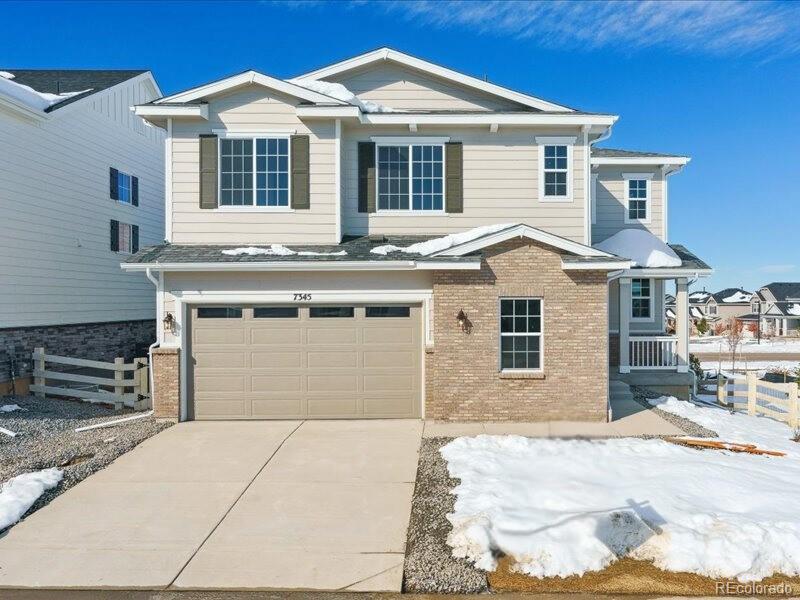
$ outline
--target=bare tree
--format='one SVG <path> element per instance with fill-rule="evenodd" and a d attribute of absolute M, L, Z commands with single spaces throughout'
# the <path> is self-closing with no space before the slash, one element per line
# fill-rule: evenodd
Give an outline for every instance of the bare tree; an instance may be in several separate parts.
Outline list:
<path fill-rule="evenodd" d="M 732 363 L 731 371 L 735 371 L 736 355 L 737 351 L 742 342 L 744 329 L 742 322 L 735 318 L 733 317 L 728 319 L 727 326 L 727 330 L 725 336 L 725 340 L 728 346 L 731 355 Z"/>

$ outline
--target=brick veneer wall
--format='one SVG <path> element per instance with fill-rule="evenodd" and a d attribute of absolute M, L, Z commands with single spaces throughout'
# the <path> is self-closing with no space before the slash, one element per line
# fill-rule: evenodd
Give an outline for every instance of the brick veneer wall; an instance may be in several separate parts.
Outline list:
<path fill-rule="evenodd" d="M 31 367 L 31 353 L 35 347 L 44 347 L 48 354 L 103 361 L 113 361 L 117 357 L 122 357 L 128 361 L 138 357 L 147 356 L 147 347 L 155 341 L 156 329 L 154 320 L 138 320 L 132 321 L 10 328 L 0 329 L 0 382 L 7 381 L 9 377 L 8 354 L 12 351 L 18 360 L 19 377 L 29 376 Z"/>
<path fill-rule="evenodd" d="M 154 415 L 158 418 L 172 419 L 177 420 L 179 416 L 180 396 L 180 351 L 176 348 L 155 348 L 152 354 L 153 381 L 154 389 L 152 394 Z"/>
<path fill-rule="evenodd" d="M 557 420 L 607 421 L 608 336 L 607 325 L 607 279 L 605 271 L 563 271 L 560 254 L 549 247 L 529 240 L 512 240 L 487 249 L 481 271 L 437 271 L 434 275 L 434 352 L 426 364 L 426 418 L 450 420 L 534 421 Z M 508 378 L 499 372 L 499 298 L 510 296 L 543 297 L 544 373 L 537 378 Z M 455 318 L 460 309 L 465 311 L 473 327 L 469 334 L 462 331 Z"/>

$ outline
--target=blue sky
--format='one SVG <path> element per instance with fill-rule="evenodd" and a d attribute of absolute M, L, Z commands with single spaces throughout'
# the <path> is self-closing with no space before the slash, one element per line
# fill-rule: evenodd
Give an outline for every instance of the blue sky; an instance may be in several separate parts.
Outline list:
<path fill-rule="evenodd" d="M 715 288 L 742 285 L 750 289 L 772 281 L 800 279 L 800 3 L 762 2 L 521 3 L 391 2 L 171 3 L 167 2 L 51 3 L 3 3 L 3 21 L 16 24 L 0 36 L 0 68 L 150 68 L 166 94 L 249 68 L 285 78 L 385 44 L 464 72 L 584 110 L 613 113 L 622 116 L 606 146 L 689 154 L 693 162 L 670 182 L 670 241 L 684 244 L 716 267 L 715 277 L 699 284 Z"/>

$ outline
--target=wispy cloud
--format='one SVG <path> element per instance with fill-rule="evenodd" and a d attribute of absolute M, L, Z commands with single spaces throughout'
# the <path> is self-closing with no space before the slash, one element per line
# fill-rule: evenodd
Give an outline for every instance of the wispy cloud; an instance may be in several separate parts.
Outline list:
<path fill-rule="evenodd" d="M 792 53 L 800 50 L 800 3 L 765 1 L 761 2 L 731 1 L 644 1 L 614 0 L 605 2 L 541 1 L 528 2 L 497 0 L 474 2 L 462 0 L 413 0 L 362 4 L 398 15 L 415 24 L 443 28 L 464 28 L 485 34 L 529 39 L 544 47 L 597 49 L 610 47 L 628 49 L 660 46 L 690 52 L 700 51 L 717 54 L 740 54 L 759 51 L 774 54 Z"/>
<path fill-rule="evenodd" d="M 766 273 L 778 274 L 791 272 L 795 270 L 797 266 L 793 264 L 773 264 L 769 265 L 765 265 L 759 268 L 759 271 Z"/>

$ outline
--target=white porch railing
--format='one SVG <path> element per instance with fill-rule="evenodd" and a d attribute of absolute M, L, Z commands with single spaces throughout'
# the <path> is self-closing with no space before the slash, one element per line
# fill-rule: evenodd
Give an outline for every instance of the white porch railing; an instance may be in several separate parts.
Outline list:
<path fill-rule="evenodd" d="M 630 369 L 651 369 L 676 370 L 678 365 L 677 344 L 677 337 L 669 336 L 631 336 L 629 340 Z"/>

